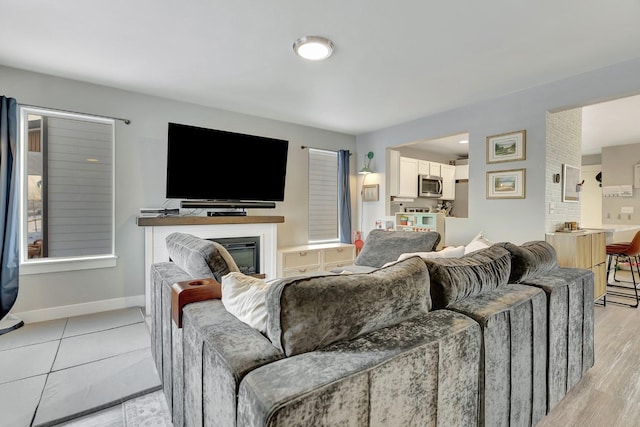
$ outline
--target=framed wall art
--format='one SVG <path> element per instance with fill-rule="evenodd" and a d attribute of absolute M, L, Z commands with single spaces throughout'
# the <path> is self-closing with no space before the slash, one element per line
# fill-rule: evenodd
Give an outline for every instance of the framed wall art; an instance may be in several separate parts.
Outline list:
<path fill-rule="evenodd" d="M 563 173 L 562 202 L 572 202 L 577 203 L 580 199 L 579 195 L 581 183 L 581 172 L 580 168 L 566 164 L 563 164 Z"/>
<path fill-rule="evenodd" d="M 524 130 L 514 132 L 490 136 L 486 137 L 486 164 L 524 160 L 526 159 L 526 131 Z"/>
<path fill-rule="evenodd" d="M 514 170 L 490 171 L 486 173 L 487 182 L 486 185 L 486 199 L 512 199 L 516 198 L 523 199 L 525 198 L 525 182 L 526 176 L 525 169 L 512 169 Z"/>
<path fill-rule="evenodd" d="M 379 184 L 372 184 L 370 185 L 364 185 L 363 188 L 363 192 L 362 197 L 363 201 L 378 201 L 379 199 Z"/>

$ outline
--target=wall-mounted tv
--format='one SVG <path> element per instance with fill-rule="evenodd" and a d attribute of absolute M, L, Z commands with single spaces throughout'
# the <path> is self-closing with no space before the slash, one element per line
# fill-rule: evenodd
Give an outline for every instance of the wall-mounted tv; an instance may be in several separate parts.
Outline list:
<path fill-rule="evenodd" d="M 266 137 L 256 136 L 173 123 L 168 123 L 168 146 L 166 192 L 166 199 L 189 199 L 227 201 L 283 201 L 284 197 L 288 147 L 288 141 Z"/>

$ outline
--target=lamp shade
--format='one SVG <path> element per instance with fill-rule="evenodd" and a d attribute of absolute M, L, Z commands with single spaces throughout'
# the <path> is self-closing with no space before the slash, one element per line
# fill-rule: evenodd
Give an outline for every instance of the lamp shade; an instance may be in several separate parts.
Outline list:
<path fill-rule="evenodd" d="M 365 160 L 363 168 L 359 170 L 358 174 L 366 175 L 367 174 L 374 173 L 374 171 L 370 168 L 370 164 L 371 160 L 374 156 L 374 153 L 370 151 L 365 156 Z"/>

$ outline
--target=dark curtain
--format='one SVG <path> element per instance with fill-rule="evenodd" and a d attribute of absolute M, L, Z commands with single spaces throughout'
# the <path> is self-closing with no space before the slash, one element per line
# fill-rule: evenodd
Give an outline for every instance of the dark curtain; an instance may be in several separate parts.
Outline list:
<path fill-rule="evenodd" d="M 18 122 L 17 103 L 15 99 L 1 96 L 0 101 L 0 225 L 2 229 L 2 234 L 0 240 L 0 319 L 4 318 L 9 312 L 15 302 L 18 293 L 19 271 L 18 221 L 17 163 L 17 126 Z"/>
<path fill-rule="evenodd" d="M 349 180 L 350 182 L 350 169 L 349 165 L 350 159 L 350 152 L 347 150 L 338 150 L 338 205 L 339 231 L 340 241 L 343 243 L 351 243 L 351 229 L 352 225 L 351 216 L 351 202 Z"/>

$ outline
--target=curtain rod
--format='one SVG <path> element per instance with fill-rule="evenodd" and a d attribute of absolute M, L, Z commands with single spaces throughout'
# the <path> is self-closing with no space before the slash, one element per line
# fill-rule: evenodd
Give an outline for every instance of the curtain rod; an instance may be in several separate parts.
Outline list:
<path fill-rule="evenodd" d="M 336 153 L 341 150 L 333 150 L 322 148 L 312 147 L 303 145 L 302 144 L 301 149 L 307 149 L 307 148 L 319 150 L 332 152 L 336 152 Z M 350 155 L 353 153 L 349 152 L 349 156 Z"/>
<path fill-rule="evenodd" d="M 54 108 L 48 107 L 34 106 L 36 105 L 19 104 L 25 107 L 44 109 L 54 110 L 62 112 L 75 114 L 88 115 L 122 121 L 127 125 L 128 125 L 132 122 L 128 119 L 116 117 L 88 113 L 73 111 Z"/>

